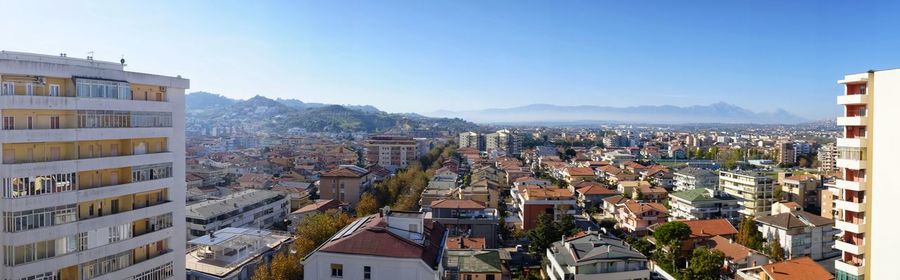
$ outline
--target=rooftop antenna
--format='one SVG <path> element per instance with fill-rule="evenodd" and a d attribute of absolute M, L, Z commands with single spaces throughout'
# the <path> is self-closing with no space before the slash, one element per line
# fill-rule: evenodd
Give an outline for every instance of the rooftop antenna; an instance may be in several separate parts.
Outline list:
<path fill-rule="evenodd" d="M 125 62 L 127 61 L 124 59 L 124 55 L 122 55 L 120 61 L 120 62 L 123 67 L 127 66 L 127 64 Z"/>
<path fill-rule="evenodd" d="M 86 59 L 90 61 L 93 61 L 94 51 L 89 51 L 88 54 L 89 54 Z"/>

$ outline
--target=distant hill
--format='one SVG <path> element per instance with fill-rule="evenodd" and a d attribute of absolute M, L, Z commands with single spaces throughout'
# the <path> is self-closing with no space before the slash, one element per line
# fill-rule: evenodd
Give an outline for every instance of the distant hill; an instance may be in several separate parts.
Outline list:
<path fill-rule="evenodd" d="M 479 110 L 459 111 L 448 111 L 444 110 L 426 114 L 431 117 L 457 117 L 477 123 L 527 123 L 550 122 L 573 122 L 596 121 L 636 123 L 671 124 L 698 123 L 746 123 L 769 124 L 795 124 L 809 121 L 781 109 L 770 112 L 754 112 L 741 107 L 722 102 L 706 105 L 699 105 L 683 107 L 675 106 L 650 106 L 616 107 L 587 105 L 577 106 L 565 106 L 542 104 L 536 104 L 511 108 L 499 108 Z"/>
<path fill-rule="evenodd" d="M 358 131 L 373 132 L 401 132 L 416 129 L 436 128 L 440 130 L 450 130 L 459 131 L 476 129 L 477 125 L 457 118 L 435 118 L 406 114 L 394 114 L 383 112 L 372 106 L 366 105 L 347 106 L 304 102 L 294 99 L 271 99 L 258 95 L 246 100 L 238 100 L 203 92 L 188 94 L 186 107 L 189 123 L 208 123 L 254 127 L 265 130 L 282 131 L 292 128 L 301 128 L 314 132 L 354 132 Z M 198 104 L 194 102 L 212 102 L 209 104 Z"/>
<path fill-rule="evenodd" d="M 198 110 L 228 106 L 237 102 L 236 100 L 228 98 L 224 96 L 212 93 L 204 92 L 192 92 L 194 93 L 187 94 L 185 98 L 186 100 L 186 109 L 190 111 L 191 110 Z"/>

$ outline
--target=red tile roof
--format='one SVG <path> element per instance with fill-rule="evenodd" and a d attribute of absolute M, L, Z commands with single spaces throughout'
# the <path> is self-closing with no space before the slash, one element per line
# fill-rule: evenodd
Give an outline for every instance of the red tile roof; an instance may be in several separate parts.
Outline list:
<path fill-rule="evenodd" d="M 443 249 L 443 239 L 445 228 L 436 222 L 426 223 L 424 231 L 426 240 L 425 244 L 419 244 L 391 232 L 387 228 L 387 222 L 384 217 L 377 215 L 372 215 L 359 219 L 367 219 L 359 228 L 343 236 L 327 242 L 320 247 L 318 251 L 346 254 L 376 256 L 393 258 L 420 259 L 431 267 L 436 267 L 438 263 L 437 256 Z M 339 233 L 344 232 L 343 228 Z"/>
<path fill-rule="evenodd" d="M 705 237 L 710 237 L 718 235 L 736 235 L 738 232 L 727 219 L 711 219 L 709 220 L 684 220 L 678 221 L 688 225 L 692 231 L 691 238 Z"/>
<path fill-rule="evenodd" d="M 446 244 L 446 249 L 486 249 L 486 239 L 482 237 L 465 237 L 457 236 L 455 237 L 448 237 Z"/>
<path fill-rule="evenodd" d="M 341 165 L 320 175 L 323 177 L 352 177 L 356 178 L 361 177 L 369 173 L 367 170 L 363 168 L 355 166 L 351 166 Z"/>
<path fill-rule="evenodd" d="M 447 209 L 484 209 L 487 207 L 481 202 L 472 200 L 454 199 L 442 199 L 438 200 L 432 201 L 431 206 L 432 208 Z"/>
<path fill-rule="evenodd" d="M 567 168 L 567 171 L 570 176 L 592 176 L 594 175 L 593 171 L 594 170 L 589 167 L 571 167 Z"/>
<path fill-rule="evenodd" d="M 803 256 L 805 257 L 796 258 L 780 262 L 762 266 L 762 267 L 766 274 L 774 280 L 810 280 L 814 279 L 821 280 L 825 280 L 836 279 L 824 268 L 815 262 L 808 256 Z"/>
<path fill-rule="evenodd" d="M 601 184 L 596 182 L 582 182 L 576 186 L 576 191 L 584 195 L 615 195 L 619 192 L 607 188 Z"/>

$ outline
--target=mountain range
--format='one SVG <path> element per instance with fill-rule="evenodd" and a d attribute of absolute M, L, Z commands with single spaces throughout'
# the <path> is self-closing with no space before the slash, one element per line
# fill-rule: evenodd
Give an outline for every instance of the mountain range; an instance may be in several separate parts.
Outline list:
<path fill-rule="evenodd" d="M 372 133 L 386 132 L 397 133 L 419 129 L 432 129 L 457 131 L 472 130 L 476 128 L 475 124 L 456 118 L 434 118 L 413 114 L 394 114 L 385 112 L 368 105 L 340 105 L 316 103 L 308 103 L 294 99 L 272 99 L 258 95 L 247 100 L 233 99 L 216 94 L 205 92 L 194 92 L 186 95 L 186 110 L 188 121 L 194 124 L 237 125 L 271 131 L 283 131 L 293 128 L 300 128 L 313 132 L 356 132 L 360 131 Z"/>
<path fill-rule="evenodd" d="M 475 123 L 512 124 L 557 123 L 611 122 L 626 123 L 669 124 L 712 123 L 795 124 L 810 121 L 781 109 L 777 109 L 772 112 L 756 112 L 734 105 L 722 102 L 707 105 L 698 105 L 681 107 L 668 105 L 660 106 L 643 106 L 621 107 L 587 105 L 573 106 L 566 106 L 543 104 L 536 104 L 510 108 L 497 108 L 478 110 L 452 111 L 443 110 L 425 114 L 430 117 L 458 117 Z"/>

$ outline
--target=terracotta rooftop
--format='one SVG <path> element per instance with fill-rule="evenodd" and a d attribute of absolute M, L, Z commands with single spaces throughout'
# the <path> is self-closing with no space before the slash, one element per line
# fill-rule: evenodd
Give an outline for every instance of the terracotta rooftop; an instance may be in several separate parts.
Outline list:
<path fill-rule="evenodd" d="M 584 195 L 615 195 L 619 192 L 607 188 L 601 184 L 596 182 L 583 182 L 576 186 L 576 191 Z"/>
<path fill-rule="evenodd" d="M 484 209 L 487 207 L 481 202 L 472 200 L 454 199 L 442 199 L 436 200 L 431 202 L 431 208 L 448 209 Z"/>
<path fill-rule="evenodd" d="M 781 228 L 786 229 L 801 227 L 815 227 L 833 224 L 833 220 L 807 212 L 800 210 L 802 211 L 796 211 L 775 215 L 756 218 L 756 222 L 767 224 Z"/>
<path fill-rule="evenodd" d="M 566 169 L 568 170 L 567 171 L 570 176 L 593 176 L 594 174 L 593 170 L 589 167 L 570 167 Z"/>
<path fill-rule="evenodd" d="M 340 206 L 340 202 L 336 200 L 330 199 L 318 199 L 309 204 L 308 204 L 300 208 L 292 213 L 305 213 L 313 211 L 323 212 L 332 209 L 336 209 Z"/>
<path fill-rule="evenodd" d="M 342 165 L 321 174 L 322 177 L 352 177 L 356 178 L 361 177 L 368 174 L 368 170 L 357 166 L 349 165 Z"/>
<path fill-rule="evenodd" d="M 773 280 L 809 280 L 813 279 L 822 280 L 836 279 L 824 268 L 815 262 L 808 256 L 797 258 L 762 266 L 765 273 Z"/>
<path fill-rule="evenodd" d="M 666 207 L 659 203 L 644 203 L 632 201 L 629 201 L 624 203 L 625 206 L 628 211 L 637 214 L 643 213 L 647 211 L 654 210 L 663 214 L 667 213 Z"/>
<path fill-rule="evenodd" d="M 726 219 L 711 219 L 709 220 L 684 220 L 678 221 L 686 224 L 690 227 L 692 232 L 691 235 L 692 238 L 705 237 L 710 237 L 720 235 L 734 235 L 738 233 L 734 226 Z"/>
<path fill-rule="evenodd" d="M 714 236 L 701 244 L 703 245 L 709 247 L 708 248 L 717 250 L 723 252 L 726 258 L 734 262 L 740 262 L 747 258 L 751 253 L 756 253 L 755 251 L 744 246 L 731 240 L 721 236 Z"/>
<path fill-rule="evenodd" d="M 437 257 L 443 249 L 443 240 L 445 228 L 436 222 L 426 222 L 424 230 L 424 244 L 419 244 L 394 233 L 389 230 L 385 217 L 376 214 L 361 218 L 341 230 L 316 251 L 345 254 L 376 256 L 381 257 L 411 259 L 420 259 L 432 268 L 437 267 L 439 261 Z"/>
<path fill-rule="evenodd" d="M 486 249 L 486 242 L 485 238 L 481 237 L 467 237 L 458 236 L 454 237 L 448 237 L 445 245 L 447 249 Z"/>

